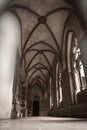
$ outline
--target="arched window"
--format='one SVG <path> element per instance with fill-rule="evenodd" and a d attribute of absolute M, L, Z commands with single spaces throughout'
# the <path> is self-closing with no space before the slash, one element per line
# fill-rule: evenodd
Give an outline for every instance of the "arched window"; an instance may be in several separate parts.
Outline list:
<path fill-rule="evenodd" d="M 62 92 L 61 79 L 61 70 L 58 63 L 57 62 L 56 69 L 56 93 L 57 103 L 57 107 L 59 107 L 62 102 L 63 99 Z"/>
<path fill-rule="evenodd" d="M 52 110 L 54 105 L 53 102 L 53 97 L 52 84 L 52 78 L 50 78 L 50 109 Z"/>
<path fill-rule="evenodd" d="M 83 90 L 86 89 L 86 81 L 85 76 L 84 67 L 82 63 L 81 56 L 81 52 L 79 47 L 77 46 L 79 45 L 78 40 L 74 34 L 73 32 L 69 32 L 68 34 L 68 38 L 67 53 L 67 64 L 68 68 L 69 80 L 70 84 L 68 85 L 70 85 L 70 89 L 71 93 L 72 104 L 76 102 L 74 101 L 77 101 L 77 94 Z"/>
<path fill-rule="evenodd" d="M 79 47 L 78 46 L 78 41 L 76 37 L 74 37 L 74 41 L 72 49 L 72 61 L 71 59 L 72 65 L 72 70 L 74 79 L 75 89 L 75 94 L 77 94 L 77 93 L 82 91 L 82 90 L 86 89 L 86 85 L 85 74 L 83 65 L 81 59 L 81 52 Z"/>

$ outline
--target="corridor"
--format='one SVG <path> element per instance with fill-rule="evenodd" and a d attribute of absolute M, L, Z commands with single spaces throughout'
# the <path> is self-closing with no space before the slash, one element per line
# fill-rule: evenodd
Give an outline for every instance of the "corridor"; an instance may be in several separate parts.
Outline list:
<path fill-rule="evenodd" d="M 0 130 L 66 130 L 64 129 L 69 130 L 77 130 L 79 127 L 79 130 L 87 130 L 87 120 L 83 119 L 66 118 L 60 118 L 44 117 L 30 117 L 28 118 L 16 120 L 0 120 Z"/>
<path fill-rule="evenodd" d="M 87 130 L 87 3 L 80 0 L 16 0 L 0 0 L 0 130 Z"/>

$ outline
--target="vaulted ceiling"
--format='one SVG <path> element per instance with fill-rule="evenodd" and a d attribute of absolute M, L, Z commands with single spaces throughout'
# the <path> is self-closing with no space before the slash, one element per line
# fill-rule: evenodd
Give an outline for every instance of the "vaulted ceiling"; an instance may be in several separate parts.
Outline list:
<path fill-rule="evenodd" d="M 15 0 L 14 4 L 12 5 L 11 10 L 15 11 L 19 18 L 21 22 L 22 32 L 22 63 L 23 75 L 25 75 L 24 79 L 28 79 L 28 84 L 32 85 L 33 83 L 37 83 L 38 81 L 38 79 L 41 83 L 42 84 L 46 83 L 47 79 L 47 75 L 52 76 L 53 69 L 53 65 L 55 57 L 57 57 L 60 62 L 61 57 L 62 45 L 63 32 L 65 24 L 69 15 L 73 12 L 73 8 L 65 2 L 62 0 L 49 0 L 45 1 L 37 0 L 38 1 L 30 0 L 31 1 L 25 0 Z"/>

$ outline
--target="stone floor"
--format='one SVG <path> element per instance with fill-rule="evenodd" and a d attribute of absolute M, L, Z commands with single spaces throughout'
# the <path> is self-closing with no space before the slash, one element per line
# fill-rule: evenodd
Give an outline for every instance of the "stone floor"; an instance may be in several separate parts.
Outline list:
<path fill-rule="evenodd" d="M 83 119 L 85 120 L 81 119 L 65 118 L 58 118 L 42 117 L 30 117 L 28 118 L 16 120 L 0 120 L 0 130 L 87 130 L 87 120 Z"/>

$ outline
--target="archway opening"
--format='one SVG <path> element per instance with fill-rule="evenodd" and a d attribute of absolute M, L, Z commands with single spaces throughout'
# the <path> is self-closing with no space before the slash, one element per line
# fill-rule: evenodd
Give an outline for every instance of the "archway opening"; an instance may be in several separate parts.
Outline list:
<path fill-rule="evenodd" d="M 36 96 L 35 95 L 33 102 L 33 116 L 39 116 L 39 105 L 40 107 L 39 103 L 40 104 L 39 101 L 38 97 Z"/>

